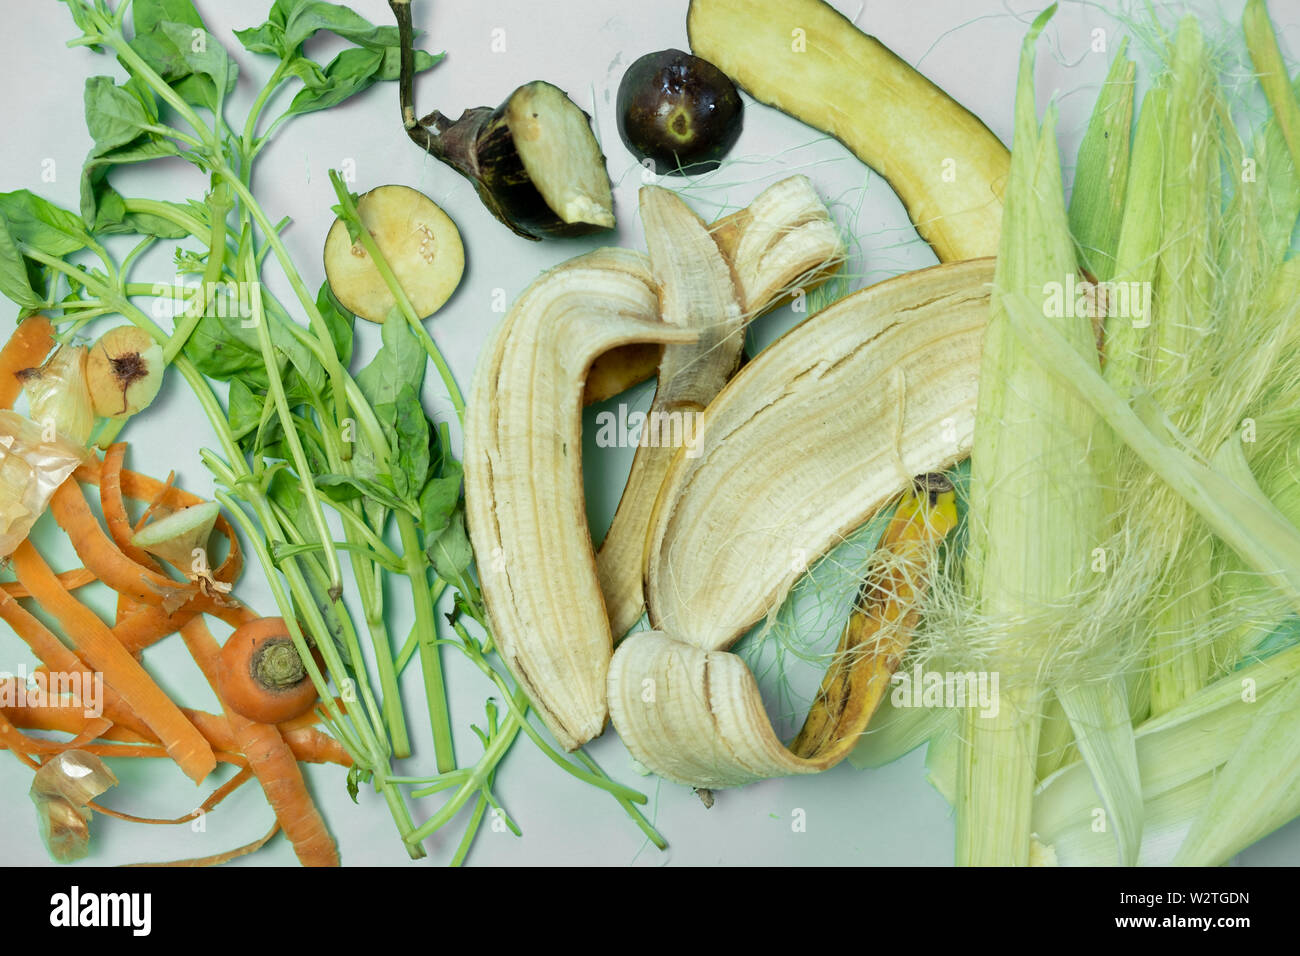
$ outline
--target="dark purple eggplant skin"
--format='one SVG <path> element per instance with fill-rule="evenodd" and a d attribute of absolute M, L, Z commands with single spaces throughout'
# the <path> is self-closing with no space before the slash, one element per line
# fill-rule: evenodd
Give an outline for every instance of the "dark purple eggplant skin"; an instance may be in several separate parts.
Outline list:
<path fill-rule="evenodd" d="M 641 56 L 627 68 L 616 95 L 619 131 L 624 144 L 640 163 L 651 159 L 656 173 L 691 175 L 715 169 L 740 136 L 743 125 L 743 105 L 737 88 L 723 72 L 706 60 L 673 48 Z"/>
<path fill-rule="evenodd" d="M 518 153 L 507 115 L 512 98 L 545 81 L 534 81 L 518 88 L 498 108 L 480 107 L 467 110 L 454 123 L 436 112 L 420 122 L 439 131 L 438 138 L 419 140 L 425 148 L 470 180 L 484 205 L 504 224 L 521 237 L 532 240 L 579 237 L 603 230 L 602 226 L 586 223 L 565 223 L 548 205 L 533 183 Z"/>

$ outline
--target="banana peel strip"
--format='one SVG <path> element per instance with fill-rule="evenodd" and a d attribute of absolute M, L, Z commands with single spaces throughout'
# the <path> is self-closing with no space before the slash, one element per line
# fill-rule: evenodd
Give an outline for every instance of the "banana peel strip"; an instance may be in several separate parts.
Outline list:
<path fill-rule="evenodd" d="M 654 504 L 676 448 L 692 442 L 696 418 L 735 373 L 742 358 L 745 324 L 791 295 L 822 283 L 842 265 L 847 252 L 829 212 L 807 177 L 797 174 L 767 188 L 748 206 L 706 227 L 676 194 L 658 187 L 643 187 L 640 193 L 642 219 L 654 275 L 659 284 L 662 318 L 670 324 L 700 329 L 698 343 L 664 348 L 657 389 L 618 508 L 597 556 L 597 567 L 616 643 L 636 622 L 645 610 L 641 563 Z"/>
<path fill-rule="evenodd" d="M 838 229 L 808 177 L 794 174 L 764 189 L 749 205 L 716 220 L 708 229 L 732 269 L 747 321 L 823 284 L 839 270 L 848 256 Z M 585 404 L 606 400 L 654 375 L 660 366 L 662 348 L 652 344 L 636 344 L 615 349 L 599 357 L 593 364 L 583 391 Z"/>
<path fill-rule="evenodd" d="M 660 322 L 657 289 L 644 256 L 617 248 L 584 255 L 542 275 L 523 293 L 495 333 L 475 370 L 466 415 L 464 464 L 468 526 L 479 565 L 483 592 L 500 655 L 560 744 L 571 751 L 601 732 L 606 719 L 605 678 L 613 646 L 585 514 L 581 464 L 581 415 L 584 378 L 596 355 L 634 341 L 683 345 L 698 334 Z"/>
<path fill-rule="evenodd" d="M 725 651 L 709 651 L 678 642 L 658 631 L 631 634 L 613 655 L 608 682 L 611 717 L 636 759 L 669 780 L 707 790 L 738 786 L 769 777 L 820 772 L 838 763 L 851 752 L 885 694 L 914 631 L 919 613 L 919 601 L 937 544 L 958 524 L 954 490 L 942 475 L 922 476 L 899 504 L 873 558 L 855 609 L 846 625 L 839 646 L 800 733 L 788 750 L 780 743 L 764 710 L 758 687 L 742 658 Z"/>
<path fill-rule="evenodd" d="M 729 266 L 705 225 L 673 191 L 648 185 L 640 190 L 640 207 L 652 270 L 660 291 L 660 313 L 666 324 L 698 330 L 697 342 L 664 348 L 656 392 L 648 413 L 619 506 L 597 556 L 597 567 L 614 638 L 621 638 L 643 613 L 644 605 L 641 583 L 642 554 L 654 503 L 677 448 L 692 450 L 694 426 L 701 412 L 739 367 L 744 343 L 744 324 L 741 305 Z"/>
<path fill-rule="evenodd" d="M 973 432 L 982 339 L 987 318 L 993 259 L 939 265 L 883 282 L 837 302 L 784 335 L 732 379 L 701 417 L 698 456 L 676 455 L 660 492 L 646 545 L 645 588 L 651 627 L 704 650 L 724 649 L 775 608 L 808 565 L 909 486 L 912 476 L 943 471 L 969 454 Z"/>

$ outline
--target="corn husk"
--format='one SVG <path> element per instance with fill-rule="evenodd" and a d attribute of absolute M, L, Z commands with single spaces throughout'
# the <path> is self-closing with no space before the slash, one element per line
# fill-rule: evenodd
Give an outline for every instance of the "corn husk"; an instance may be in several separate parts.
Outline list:
<path fill-rule="evenodd" d="M 986 335 L 972 461 L 970 539 L 965 566 L 967 593 L 976 615 L 1005 626 L 992 662 L 1003 674 L 1000 706 L 992 717 L 970 708 L 963 712 L 957 764 L 957 862 L 976 865 L 1026 865 L 1029 859 L 1031 798 L 1035 782 L 1043 688 L 1034 680 L 1036 645 L 1053 637 L 1043 633 L 1042 611 L 1069 602 L 1090 553 L 1102 537 L 1103 499 L 1096 463 L 1106 459 L 1096 414 L 1037 363 L 1011 327 L 1004 302 L 1012 295 L 1042 295 L 1048 283 L 1066 283 L 1077 270 L 1064 204 L 1055 134 L 1055 109 L 1050 107 L 1041 129 L 1035 117 L 1033 87 L 1034 43 L 1055 7 L 1036 19 L 1022 50 L 1012 159 L 989 328 Z M 1078 359 L 1098 371 L 1093 324 L 1088 315 L 1052 319 Z"/>

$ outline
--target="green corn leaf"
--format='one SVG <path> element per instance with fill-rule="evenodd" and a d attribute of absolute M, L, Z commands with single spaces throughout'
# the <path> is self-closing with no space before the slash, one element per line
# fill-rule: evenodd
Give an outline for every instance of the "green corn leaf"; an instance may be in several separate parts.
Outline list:
<path fill-rule="evenodd" d="M 1069 208 L 1070 227 L 1078 245 L 1081 264 L 1096 280 L 1105 281 L 1111 279 L 1123 215 L 1129 169 L 1136 66 L 1126 55 L 1128 40 L 1125 36 L 1113 60 L 1080 147 Z"/>
<path fill-rule="evenodd" d="M 1300 170 L 1300 100 L 1290 80 L 1264 0 L 1248 0 L 1243 15 L 1243 26 L 1249 51 L 1260 83 L 1272 108 L 1283 137 L 1290 151 L 1294 166 Z"/>
<path fill-rule="evenodd" d="M 1113 830 L 1121 866 L 1135 866 L 1138 861 L 1142 835 L 1144 811 L 1140 775 L 1133 728 L 1129 713 L 1127 688 L 1122 676 L 1105 681 L 1072 687 L 1056 687 L 1056 694 L 1069 720 L 1079 752 L 1091 774 L 1094 786 L 1106 812 L 1109 828 Z"/>
<path fill-rule="evenodd" d="M 1006 622 L 992 665 L 1002 673 L 997 715 L 966 710 L 958 736 L 957 862 L 969 865 L 1026 865 L 1031 856 L 1031 799 L 1036 780 L 1043 688 L 1036 683 L 1039 657 L 1035 644 L 1053 637 L 1023 623 L 1071 598 L 1089 553 L 1104 536 L 1100 462 L 1108 460 L 1096 414 L 1035 361 L 1009 321 L 1007 299 L 1037 296 L 1042 314 L 1049 284 L 1064 285 L 1078 273 L 1065 207 L 1055 131 L 1056 110 L 1050 106 L 1040 127 L 1035 111 L 1034 80 L 1035 41 L 1056 7 L 1050 8 L 1034 22 L 1022 49 L 1016 102 L 1015 131 L 990 321 L 985 337 L 971 466 L 970 533 L 965 565 L 967 590 L 973 607 L 983 620 Z M 1093 372 L 1099 368 L 1091 319 L 1086 314 L 1051 319 L 1084 363 L 1081 351 L 1090 351 Z"/>

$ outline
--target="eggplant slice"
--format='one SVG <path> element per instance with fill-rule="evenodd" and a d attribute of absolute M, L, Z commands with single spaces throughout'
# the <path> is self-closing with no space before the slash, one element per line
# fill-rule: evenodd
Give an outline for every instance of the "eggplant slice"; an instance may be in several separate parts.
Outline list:
<path fill-rule="evenodd" d="M 464 250 L 458 229 L 442 209 L 417 190 L 401 185 L 385 185 L 372 190 L 357 199 L 357 209 L 364 226 L 369 230 L 411 302 L 418 317 L 425 318 L 441 308 L 457 287 L 464 271 Z M 360 317 L 381 324 L 397 305 L 393 295 L 362 244 L 352 242 L 345 222 L 336 219 L 327 237 L 323 259 L 331 290 L 342 305 Z"/>

